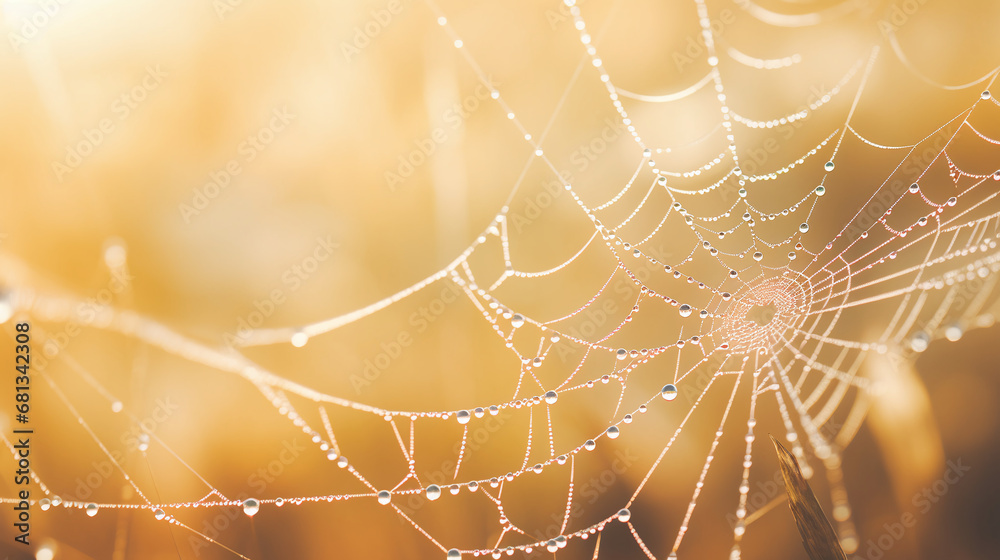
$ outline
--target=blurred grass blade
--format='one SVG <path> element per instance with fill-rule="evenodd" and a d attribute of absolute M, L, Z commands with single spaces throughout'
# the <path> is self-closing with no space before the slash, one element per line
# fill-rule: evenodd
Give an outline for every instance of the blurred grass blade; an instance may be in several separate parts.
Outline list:
<path fill-rule="evenodd" d="M 789 505 L 810 560 L 846 560 L 846 556 L 839 543 L 837 535 L 800 470 L 795 457 L 772 436 L 770 436 L 777 453 L 789 501 Z"/>

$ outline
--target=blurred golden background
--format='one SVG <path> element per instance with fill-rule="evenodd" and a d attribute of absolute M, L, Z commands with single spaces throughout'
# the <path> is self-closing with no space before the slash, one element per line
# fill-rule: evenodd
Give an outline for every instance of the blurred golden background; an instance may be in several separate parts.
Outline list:
<path fill-rule="evenodd" d="M 511 259 L 521 271 L 543 271 L 570 259 L 593 234 L 593 225 L 556 178 L 555 170 L 592 209 L 622 191 L 642 159 L 582 45 L 569 10 L 562 2 L 372 0 L 0 1 L 7 45 L 0 49 L 0 273 L 7 296 L 53 298 L 71 312 L 58 322 L 59 308 L 15 309 L 0 356 L 13 364 L 15 321 L 31 320 L 36 354 L 49 358 L 32 382 L 33 467 L 54 495 L 78 503 L 142 503 L 108 458 L 110 453 L 154 503 L 197 502 L 213 488 L 230 499 L 336 495 L 369 491 L 333 463 L 247 380 L 113 331 L 89 327 L 81 317 L 103 305 L 134 311 L 211 348 L 224 348 L 250 326 L 295 327 L 350 312 L 398 292 L 450 265 L 506 207 Z M 720 55 L 719 68 L 733 112 L 766 120 L 815 103 L 850 74 L 841 92 L 803 121 L 760 130 L 736 126 L 736 142 L 746 173 L 768 173 L 800 158 L 850 121 L 860 134 L 886 145 L 912 145 L 972 105 L 988 83 L 947 90 L 927 82 L 964 85 L 990 73 L 1000 62 L 1000 4 L 984 0 L 798 1 L 708 2 L 709 20 L 720 52 L 732 47 L 762 59 L 796 58 L 787 69 L 761 71 Z M 911 369 L 909 352 L 881 409 L 878 404 L 843 455 L 843 470 L 858 536 L 857 558 L 994 558 L 1000 509 L 998 326 L 931 343 Z M 389 410 L 451 410 L 511 401 L 521 364 L 464 294 L 443 281 L 298 348 L 288 343 L 239 349 L 263 368 L 318 391 Z M 168 512 L 217 544 L 141 510 L 33 509 L 30 546 L 18 545 L 6 503 L 0 553 L 13 558 L 217 558 L 444 558 L 444 552 L 373 498 L 345 502 L 265 505 L 251 519 L 234 507 L 177 508 Z M 694 1 L 579 2 L 604 66 L 620 88 L 651 97 L 681 91 L 699 82 L 710 68 Z M 682 389 L 674 408 L 659 407 L 574 464 L 578 509 L 570 532 L 612 515 L 635 490 L 695 399 Z M 712 392 L 631 510 L 633 522 L 657 559 L 667 557 L 731 390 Z M 709 86 L 675 103 L 623 102 L 635 126 L 664 169 L 689 172 L 727 150 L 717 102 Z M 729 558 L 748 411 L 743 401 L 735 405 L 679 558 Z M 852 220 L 906 153 L 870 147 L 847 134 L 804 243 L 819 248 Z M 536 279 L 512 279 L 496 293 L 512 308 L 546 320 L 570 313 L 598 292 L 616 266 L 598 239 L 566 271 Z M 461 495 L 396 504 L 446 548 L 489 548 L 501 535 L 495 505 L 464 490 Z M 392 488 L 408 470 L 397 439 L 384 419 L 326 405 L 340 449 L 376 488 Z M 515 409 L 471 428 L 460 481 L 520 470 L 529 431 L 527 414 Z M 503 495 L 504 512 L 530 533 L 519 542 L 557 535 L 565 508 L 569 470 L 553 468 L 512 485 Z M 606 428 L 620 396 L 615 384 L 561 397 L 550 418 L 557 450 L 575 447 Z M 748 527 L 742 558 L 805 558 L 791 515 L 780 503 Z M 451 481 L 461 426 L 424 420 L 416 422 L 417 470 L 422 480 Z M 827 149 L 787 175 L 752 192 L 757 205 L 788 206 L 821 182 Z M 761 412 L 749 500 L 771 503 L 783 491 L 773 482 L 776 463 L 763 435 L 784 433 L 778 414 Z M 619 346 L 672 344 L 682 333 L 675 310 L 651 308 Z M 674 374 L 670 356 L 639 369 L 623 409 L 643 402 Z M 661 262 L 681 262 L 696 245 L 671 225 L 643 248 Z M 988 174 L 1000 167 L 996 145 L 967 142 L 952 154 L 963 168 Z M 468 259 L 483 288 L 504 272 L 500 245 L 492 242 Z M 601 558 L 643 557 L 629 531 L 616 526 L 602 533 Z M 618 275 L 599 307 L 620 321 L 640 292 Z M 694 214 L 721 215 L 737 200 L 733 189 L 689 202 Z M 584 312 L 566 327 L 591 341 L 608 333 L 609 320 Z M 564 378 L 582 357 L 579 346 L 552 353 L 548 382 Z M 622 221 L 641 203 L 645 182 L 607 212 L 607 223 Z M 671 202 L 660 195 L 632 225 L 651 232 Z M 857 340 L 870 340 L 874 313 L 841 324 Z M 13 381 L 0 386 L 5 434 L 13 424 Z M 290 396 L 298 412 L 324 434 L 316 404 Z M 532 416 L 535 454 L 548 454 L 544 417 Z M 986 136 L 1000 137 L 996 104 L 976 125 Z M 591 558 L 593 544 L 574 540 L 557 558 Z M 14 497 L 13 461 L 5 459 L 0 496 Z M 941 493 L 940 481 L 956 462 L 970 469 Z M 598 379 L 611 362 L 594 359 L 580 375 Z M 643 281 L 661 291 L 661 270 L 637 269 Z M 519 130 L 489 93 L 494 87 L 525 129 Z M 829 514 L 827 479 L 819 475 L 811 481 Z M 879 49 L 858 104 L 854 97 L 875 46 Z M 143 428 L 167 444 L 139 451 Z M 553 168 L 535 159 L 525 133 L 541 145 Z M 763 263 L 784 267 L 787 248 L 776 248 Z M 708 178 L 670 179 L 683 189 L 704 187 Z M 698 262 L 706 277 L 728 271 Z M 892 52 L 892 33 L 910 66 Z M 897 532 L 905 514 L 916 521 Z"/>

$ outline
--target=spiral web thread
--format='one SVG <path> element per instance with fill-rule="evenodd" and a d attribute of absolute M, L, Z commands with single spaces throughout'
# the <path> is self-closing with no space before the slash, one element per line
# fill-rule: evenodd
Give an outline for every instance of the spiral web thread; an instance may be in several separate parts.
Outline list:
<path fill-rule="evenodd" d="M 134 312 L 104 306 L 90 326 L 129 336 L 151 347 L 235 375 L 257 388 L 279 415 L 310 436 L 317 449 L 361 483 L 360 492 L 235 500 L 224 495 L 152 432 L 144 435 L 140 453 L 159 445 L 205 484 L 205 494 L 192 502 L 159 503 L 129 475 L 48 373 L 40 374 L 130 486 L 138 500 L 126 504 L 64 501 L 36 475 L 33 480 L 46 497 L 35 503 L 41 508 L 136 509 L 187 531 L 242 558 L 248 557 L 182 521 L 185 508 L 242 508 L 252 516 L 259 508 L 295 506 L 311 502 L 370 500 L 385 504 L 449 558 L 560 550 L 577 540 L 592 542 L 593 558 L 611 557 L 600 548 L 604 530 L 624 524 L 642 556 L 652 558 L 677 558 L 735 403 L 748 407 L 742 479 L 735 491 L 731 558 L 738 558 L 748 524 L 748 490 L 756 449 L 756 410 L 764 405 L 778 409 L 788 443 L 810 478 L 819 467 L 827 476 L 836 527 L 846 551 L 859 546 L 840 469 L 840 452 L 854 436 L 877 389 L 861 372 L 866 355 L 921 351 L 935 338 L 957 339 L 965 329 L 991 325 L 1000 260 L 997 241 L 1000 228 L 999 171 L 965 169 L 960 162 L 969 144 L 997 156 L 1000 141 L 984 131 L 1000 105 L 989 92 L 998 70 L 961 87 L 940 84 L 919 73 L 890 34 L 892 53 L 919 79 L 943 90 L 969 91 L 969 105 L 932 134 L 903 146 L 889 146 L 861 133 L 852 119 L 876 63 L 889 54 L 877 46 L 846 70 L 839 82 L 805 109 L 765 121 L 731 111 L 719 56 L 767 74 L 804 63 L 800 54 L 765 61 L 717 42 L 704 0 L 695 1 L 707 53 L 708 73 L 696 85 L 675 94 L 655 96 L 623 91 L 605 67 L 579 6 L 566 1 L 590 67 L 571 80 L 600 80 L 635 145 L 635 171 L 609 199 L 588 200 L 564 183 L 576 206 L 593 224 L 589 240 L 568 259 L 544 271 L 523 271 L 513 255 L 508 217 L 519 183 L 496 218 L 469 248 L 443 269 L 400 292 L 359 310 L 299 327 L 253 330 L 244 345 L 305 344 L 311 339 L 371 315 L 433 285 L 452 283 L 479 311 L 499 339 L 521 362 L 510 400 L 453 410 L 390 410 L 314 390 L 261 367 L 235 350 L 210 348 Z M 614 440 L 653 407 L 683 406 L 675 398 L 704 366 L 711 374 L 631 495 L 596 523 L 574 528 L 571 518 L 577 457 Z M 648 548 L 630 510 L 708 395 L 722 392 L 726 402 L 681 521 L 667 550 Z M 704 88 L 714 88 L 722 122 L 698 142 L 722 142 L 720 155 L 691 169 L 667 169 L 657 160 L 677 150 L 647 145 L 626 107 L 636 104 L 670 103 L 693 95 Z M 841 124 L 816 146 L 775 171 L 758 175 L 744 174 L 737 152 L 736 130 L 772 128 L 808 118 L 838 95 L 855 96 Z M 612 260 L 606 282 L 586 301 L 557 318 L 539 318 L 504 303 L 503 285 L 559 274 L 593 252 L 605 252 Z M 441 542 L 395 503 L 412 494 L 435 500 L 447 493 L 472 493 L 498 511 L 499 538 L 470 549 Z M 867 201 L 826 244 L 808 236 L 813 216 L 839 192 L 825 183 L 839 171 L 837 156 L 845 140 L 856 140 L 863 148 L 899 161 L 890 173 L 866 186 Z M 339 448 L 327 407 L 383 418 L 409 470 L 393 488 L 377 488 L 347 459 L 353 450 Z M 552 469 L 568 470 L 567 504 L 558 537 L 539 541 L 505 514 L 503 492 L 518 479 Z M 504 412 L 528 414 L 530 428 L 519 469 L 463 480 L 461 463 L 469 458 L 468 431 L 479 419 Z M 616 409 L 604 428 L 583 441 L 563 442 L 550 414 L 565 395 L 611 384 L 620 386 Z M 452 485 L 432 486 L 418 475 L 419 436 L 425 423 L 457 423 L 463 427 Z M 589 339 L 570 331 L 573 320 L 598 303 L 614 279 L 625 277 L 639 289 L 632 308 L 603 336 Z M 78 302 L 15 286 L 9 295 L 13 312 L 45 322 L 74 322 Z M 649 348 L 622 347 L 615 341 L 643 311 L 678 318 L 677 340 Z M 535 139 L 498 90 L 490 94 L 532 151 L 525 165 L 540 165 L 561 176 L 543 150 L 545 133 Z M 560 341 L 583 352 L 577 366 L 558 384 L 545 383 L 538 373 Z M 672 372 L 665 388 L 641 396 L 636 407 L 626 405 L 630 379 L 645 365 Z M 485 85 L 490 83 L 440 8 L 427 2 L 443 32 Z M 504 271 L 496 278 L 477 277 L 471 257 L 498 244 Z M 644 249 L 673 226 L 688 235 L 670 240 L 684 257 L 665 262 Z M 770 208 L 755 202 L 755 191 L 777 185 L 794 194 L 786 207 Z M 866 332 L 837 330 L 848 316 L 878 308 L 877 329 Z M 59 359 L 112 404 L 120 401 L 68 354 Z M 782 177 L 804 166 L 823 166 L 825 173 L 819 186 Z M 912 176 L 903 164 L 942 134 L 945 140 Z M 740 194 L 728 208 L 709 198 L 727 189 Z M 650 265 L 659 283 L 654 290 L 635 271 Z M 635 205 L 623 220 L 608 217 L 630 201 Z M 711 201 L 712 213 L 692 211 L 702 199 Z M 655 227 L 640 229 L 638 217 L 654 216 Z M 592 378 L 584 366 L 594 364 L 605 373 Z M 909 185 L 897 192 L 888 187 L 902 178 Z M 11 441 L 3 435 L 5 446 L 17 458 Z"/>

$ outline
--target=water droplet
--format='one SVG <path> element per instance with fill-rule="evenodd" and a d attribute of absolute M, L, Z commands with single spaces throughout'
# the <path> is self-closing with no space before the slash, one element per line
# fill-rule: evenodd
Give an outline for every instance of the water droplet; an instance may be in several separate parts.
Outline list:
<path fill-rule="evenodd" d="M 519 314 L 514 314 L 511 319 L 511 325 L 515 328 L 519 328 L 523 326 L 525 322 L 525 320 L 523 316 Z"/>
<path fill-rule="evenodd" d="M 747 192 L 746 189 L 741 187 L 738 192 L 738 193 L 741 198 L 745 198 L 747 196 Z"/>
<path fill-rule="evenodd" d="M 986 100 L 990 99 L 991 97 L 991 92 L 988 90 L 986 90 L 981 93 L 981 99 Z"/>
<path fill-rule="evenodd" d="M 482 407 L 478 407 L 474 409 L 474 414 L 476 418 L 481 418 L 485 415 L 485 411 Z"/>
<path fill-rule="evenodd" d="M 343 456 L 342 456 L 338 458 L 337 462 L 337 466 L 341 468 L 345 468 L 348 466 L 349 462 L 347 458 Z"/>
<path fill-rule="evenodd" d="M 259 503 L 256 499 L 250 498 L 243 502 L 243 510 L 246 515 L 251 517 L 255 515 L 259 510 Z"/>
<path fill-rule="evenodd" d="M 627 358 L 628 356 L 628 351 L 623 348 L 621 348 L 616 351 L 616 356 L 618 360 L 623 360 Z"/>
<path fill-rule="evenodd" d="M 760 262 L 763 258 L 763 253 L 758 251 L 753 254 L 752 257 L 754 260 Z"/>
<path fill-rule="evenodd" d="M 377 493 L 377 499 L 379 504 L 384 505 L 389 504 L 391 500 L 391 496 L 390 492 L 386 490 L 382 490 Z"/>
<path fill-rule="evenodd" d="M 643 157 L 646 158 L 650 158 L 652 154 L 651 150 L 647 148 L 643 150 Z"/>
<path fill-rule="evenodd" d="M 295 348 L 300 348 L 306 345 L 310 337 L 305 333 L 301 331 L 298 331 L 292 335 L 291 339 L 291 343 Z"/>
<path fill-rule="evenodd" d="M 547 540 L 546 548 L 549 552 L 554 553 L 558 550 L 558 546 L 557 542 L 553 539 L 548 541 Z"/>
<path fill-rule="evenodd" d="M 826 188 L 822 185 L 815 187 L 814 193 L 818 196 L 823 196 L 825 193 Z"/>
<path fill-rule="evenodd" d="M 283 498 L 277 498 L 275 501 L 275 506 L 277 507 L 281 507 L 284 505 L 285 501 Z"/>
<path fill-rule="evenodd" d="M 50 508 L 51 504 L 50 500 L 46 498 L 42 498 L 38 503 L 42 511 L 46 511 Z"/>
<path fill-rule="evenodd" d="M 99 508 L 96 504 L 92 503 L 88 503 L 85 507 L 86 514 L 90 517 L 95 517 L 98 512 Z"/>
<path fill-rule="evenodd" d="M 929 344 L 929 336 L 923 332 L 919 332 L 914 334 L 910 341 L 910 345 L 913 351 L 918 352 L 922 352 L 926 350 Z"/>
<path fill-rule="evenodd" d="M 56 495 L 51 500 L 51 505 L 57 507 L 61 505 L 62 504 L 62 500 L 60 496 Z"/>
<path fill-rule="evenodd" d="M 154 518 L 159 521 L 164 519 L 166 515 L 164 511 L 164 510 L 157 508 L 154 512 Z"/>
<path fill-rule="evenodd" d="M 141 433 L 138 437 L 138 450 L 144 452 L 148 450 L 150 439 L 149 435 L 145 433 Z"/>
<path fill-rule="evenodd" d="M 949 341 L 954 342 L 960 340 L 963 334 L 963 330 L 961 325 L 956 323 L 949 326 L 945 329 L 945 336 Z"/>
<path fill-rule="evenodd" d="M 495 416 L 499 413 L 499 408 L 495 405 L 491 405 L 488 409 L 490 415 Z"/>
<path fill-rule="evenodd" d="M 682 304 L 678 310 L 681 317 L 689 317 L 693 311 L 691 306 L 687 304 Z"/>
<path fill-rule="evenodd" d="M 466 424 L 471 420 L 471 415 L 468 410 L 461 410 L 456 413 L 456 418 L 459 424 Z"/>
<path fill-rule="evenodd" d="M 426 496 L 430 501 L 434 501 L 440 498 L 442 492 L 440 487 L 432 484 L 426 488 Z"/>
<path fill-rule="evenodd" d="M 35 560 L 53 560 L 55 556 L 54 549 L 48 545 L 44 545 L 38 549 L 35 555 Z"/>
<path fill-rule="evenodd" d="M 957 198 L 955 197 L 950 197 L 947 202 L 947 205 L 950 206 L 955 206 L 957 203 Z"/>
<path fill-rule="evenodd" d="M 617 514 L 617 519 L 621 522 L 629 522 L 631 515 L 629 509 L 623 508 Z"/>
<path fill-rule="evenodd" d="M 800 224 L 799 229 L 800 233 L 807 233 L 809 230 L 809 224 L 804 222 L 805 223 Z"/>
<path fill-rule="evenodd" d="M 675 399 L 677 395 L 677 391 L 676 387 L 672 384 L 666 384 L 661 390 L 661 395 L 666 401 L 671 401 Z"/>
<path fill-rule="evenodd" d="M 558 396 L 556 392 L 550 390 L 545 393 L 544 397 L 547 404 L 554 404 L 558 401 Z"/>
<path fill-rule="evenodd" d="M 909 186 L 909 192 L 915 194 L 919 192 L 920 188 L 918 183 L 914 183 Z"/>
<path fill-rule="evenodd" d="M 796 254 L 794 251 L 790 251 L 787 256 L 790 261 L 793 260 L 795 260 L 797 255 Z"/>
<path fill-rule="evenodd" d="M 584 446 L 585 450 L 590 451 L 594 450 L 596 447 L 596 443 L 593 439 L 589 439 L 585 442 Z"/>
<path fill-rule="evenodd" d="M 830 161 L 829 161 L 824 164 L 824 169 L 828 172 L 833 171 L 835 167 L 835 166 L 834 162 Z"/>
<path fill-rule="evenodd" d="M 615 439 L 620 435 L 620 431 L 618 427 L 616 426 L 612 426 L 608 428 L 606 432 L 609 439 Z"/>
<path fill-rule="evenodd" d="M 462 556 L 460 552 L 456 549 L 450 549 L 447 553 L 447 560 L 460 560 Z"/>
<path fill-rule="evenodd" d="M 126 248 L 123 241 L 118 238 L 111 238 L 105 242 L 104 253 L 103 255 L 106 266 L 110 269 L 118 269 L 125 265 L 127 256 Z"/>
<path fill-rule="evenodd" d="M 336 450 L 330 449 L 327 453 L 327 459 L 331 461 L 335 460 L 337 459 L 339 455 Z"/>
<path fill-rule="evenodd" d="M 111 410 L 115 413 L 121 412 L 123 409 L 123 403 L 120 401 L 114 401 L 111 405 Z"/>

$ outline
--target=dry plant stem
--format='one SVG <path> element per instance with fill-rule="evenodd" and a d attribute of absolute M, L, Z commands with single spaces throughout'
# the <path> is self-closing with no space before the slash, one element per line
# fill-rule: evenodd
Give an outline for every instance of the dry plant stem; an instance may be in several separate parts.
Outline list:
<path fill-rule="evenodd" d="M 794 517 L 805 548 L 811 560 L 848 560 L 839 542 L 837 535 L 800 470 L 795 457 L 776 440 L 773 436 L 769 436 L 775 447 L 789 500 L 789 506 Z"/>

